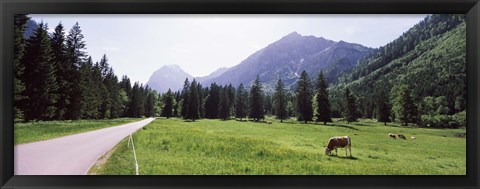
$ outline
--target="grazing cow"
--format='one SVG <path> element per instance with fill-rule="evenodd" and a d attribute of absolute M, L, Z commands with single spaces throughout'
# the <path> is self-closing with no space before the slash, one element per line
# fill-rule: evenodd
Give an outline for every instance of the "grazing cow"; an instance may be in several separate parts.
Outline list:
<path fill-rule="evenodd" d="M 272 121 L 268 121 L 267 124 L 270 125 L 272 124 Z"/>
<path fill-rule="evenodd" d="M 338 155 L 337 148 L 345 148 L 346 154 L 347 156 L 348 154 L 347 150 L 350 151 L 350 157 L 352 157 L 351 146 L 351 141 L 350 137 L 346 136 L 336 136 L 338 137 L 333 137 L 329 139 L 329 143 L 328 144 L 326 148 L 325 146 L 325 154 L 329 156 L 334 149 L 336 153 L 336 155 Z"/>
<path fill-rule="evenodd" d="M 411 136 L 411 139 L 416 139 L 416 137 L 415 136 Z"/>
<path fill-rule="evenodd" d="M 398 138 L 396 136 L 396 134 L 391 133 L 387 134 L 390 135 L 388 136 L 394 139 Z"/>
<path fill-rule="evenodd" d="M 400 138 L 406 140 L 406 137 L 402 134 L 398 134 L 398 138 Z"/>

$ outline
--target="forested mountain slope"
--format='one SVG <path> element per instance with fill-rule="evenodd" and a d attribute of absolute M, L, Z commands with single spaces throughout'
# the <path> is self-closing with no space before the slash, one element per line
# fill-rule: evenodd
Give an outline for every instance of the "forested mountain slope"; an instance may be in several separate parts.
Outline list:
<path fill-rule="evenodd" d="M 465 109 L 466 97 L 466 27 L 463 15 L 432 15 L 405 33 L 393 42 L 381 48 L 372 56 L 362 61 L 351 73 L 343 75 L 339 82 L 331 86 L 331 93 L 334 108 L 338 115 L 342 104 L 341 100 L 343 90 L 347 87 L 356 94 L 359 100 L 359 110 L 363 117 L 371 117 L 375 114 L 376 102 L 382 92 L 388 96 L 393 86 L 407 84 L 412 90 L 415 102 L 421 108 L 425 97 L 441 98 L 445 107 L 443 112 L 450 115 Z"/>

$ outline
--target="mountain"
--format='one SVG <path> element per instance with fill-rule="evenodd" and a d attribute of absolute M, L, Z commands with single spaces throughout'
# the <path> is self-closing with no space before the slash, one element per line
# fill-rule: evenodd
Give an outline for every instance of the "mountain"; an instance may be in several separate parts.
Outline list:
<path fill-rule="evenodd" d="M 343 91 L 347 86 L 359 99 L 359 107 L 363 117 L 372 117 L 375 111 L 376 103 L 382 92 L 388 95 L 394 86 L 406 84 L 411 88 L 415 102 L 420 105 L 426 97 L 444 99 L 444 107 L 449 115 L 464 110 L 466 102 L 466 28 L 464 15 L 458 15 L 434 14 L 425 18 L 398 38 L 375 51 L 373 55 L 361 60 L 358 65 L 350 72 L 341 75 L 338 83 L 330 86 L 331 97 L 339 97 L 343 95 Z M 332 101 L 333 111 L 340 111 L 342 104 L 341 98 Z"/>
<path fill-rule="evenodd" d="M 229 68 L 223 67 L 221 68 L 220 68 L 210 74 L 206 76 L 200 77 L 196 77 L 195 79 L 199 82 L 201 83 L 208 80 L 215 78 L 219 76 L 227 71 L 228 71 Z"/>
<path fill-rule="evenodd" d="M 147 85 L 152 89 L 156 90 L 161 93 L 166 92 L 170 89 L 173 91 L 181 90 L 183 86 L 186 77 L 187 78 L 188 78 L 190 82 L 193 80 L 193 76 L 192 76 L 184 71 L 180 66 L 176 65 L 165 65 L 153 73 L 149 79 L 149 80 L 146 85 Z"/>
<path fill-rule="evenodd" d="M 265 91 L 273 91 L 274 86 L 279 77 L 283 79 L 287 88 L 293 89 L 299 74 L 305 69 L 312 80 L 315 78 L 320 70 L 324 70 L 328 80 L 335 80 L 337 75 L 350 70 L 356 65 L 358 60 L 373 51 L 373 49 L 357 44 L 349 43 L 343 41 L 337 42 L 320 37 L 310 36 L 303 36 L 295 32 L 293 32 L 251 55 L 237 65 L 229 69 L 217 77 L 203 81 L 202 85 L 207 86 L 214 82 L 221 85 L 230 84 L 237 87 L 241 82 L 247 87 L 250 87 L 256 76 L 259 75 Z"/>
<path fill-rule="evenodd" d="M 25 27 L 24 34 L 24 36 L 25 40 L 30 38 L 30 37 L 34 35 L 34 31 L 38 28 L 38 25 L 35 20 L 29 19 Z"/>

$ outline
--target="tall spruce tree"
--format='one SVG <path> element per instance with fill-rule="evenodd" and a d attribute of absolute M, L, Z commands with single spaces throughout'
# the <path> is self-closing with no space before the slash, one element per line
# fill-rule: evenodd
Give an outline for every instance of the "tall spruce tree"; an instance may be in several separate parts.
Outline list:
<path fill-rule="evenodd" d="M 316 95 L 316 99 L 315 99 L 317 106 L 317 115 L 314 115 L 317 117 L 316 121 L 319 122 L 323 122 L 325 126 L 327 122 L 332 122 L 331 117 L 331 111 L 330 104 L 328 96 L 328 85 L 325 79 L 322 71 L 321 71 L 317 78 Z"/>
<path fill-rule="evenodd" d="M 100 97 L 102 101 L 100 108 L 101 117 L 107 119 L 105 118 L 110 118 L 111 115 L 112 99 L 113 94 L 110 93 L 113 91 L 111 91 L 114 86 L 114 82 L 113 84 L 111 78 L 107 78 L 107 73 L 108 75 L 110 67 L 109 69 L 108 59 L 104 53 L 97 67 L 99 68 L 100 72 L 101 79 L 102 85 L 101 90 Z"/>
<path fill-rule="evenodd" d="M 359 114 L 358 112 L 355 98 L 348 88 L 346 88 L 345 93 L 345 117 L 348 123 L 353 122 L 358 120 Z"/>
<path fill-rule="evenodd" d="M 81 88 L 79 85 L 75 85 L 75 83 L 78 83 L 81 78 L 79 70 L 80 66 L 87 60 L 87 55 L 85 51 L 86 47 L 85 41 L 83 39 L 84 37 L 80 28 L 78 21 L 72 28 L 69 32 L 66 41 L 67 50 L 66 57 L 68 66 L 68 70 L 65 70 L 67 74 L 68 78 L 64 78 L 71 84 L 68 88 L 68 91 L 63 91 L 68 93 L 69 101 L 66 114 L 66 119 L 81 119 L 81 105 L 82 107 L 81 96 L 77 94 L 81 94 Z"/>
<path fill-rule="evenodd" d="M 164 94 L 163 98 L 164 102 L 163 112 L 162 110 L 162 116 L 166 117 L 167 119 L 173 116 L 174 102 L 174 95 L 170 89 Z"/>
<path fill-rule="evenodd" d="M 122 79 L 120 83 L 120 87 L 121 89 L 125 94 L 122 99 L 122 117 L 131 117 L 133 116 L 129 115 L 130 111 L 127 109 L 131 106 L 130 105 L 132 94 L 132 88 L 130 80 L 125 74 L 123 77 L 122 75 Z"/>
<path fill-rule="evenodd" d="M 402 84 L 403 85 L 396 86 L 392 88 L 391 93 L 391 97 L 393 97 L 393 104 L 392 111 L 394 114 L 396 119 L 402 123 L 403 125 L 408 126 L 408 123 L 417 123 L 418 119 L 418 107 L 414 104 L 412 95 L 408 85 Z"/>
<path fill-rule="evenodd" d="M 182 102 L 181 117 L 184 117 L 182 118 L 187 119 L 189 99 L 190 87 L 190 83 L 188 79 L 189 78 L 186 78 L 184 84 L 181 94 L 182 98 Z"/>
<path fill-rule="evenodd" d="M 241 83 L 238 88 L 236 92 L 236 96 L 235 111 L 235 117 L 240 119 L 241 120 L 246 117 L 247 113 L 247 103 L 246 103 L 248 96 L 248 94 L 244 87 L 242 83 Z"/>
<path fill-rule="evenodd" d="M 205 107 L 205 117 L 209 119 L 213 119 L 218 118 L 218 108 L 220 93 L 221 87 L 216 84 L 217 83 L 212 83 L 210 87 L 209 93 L 207 97 L 206 96 Z"/>
<path fill-rule="evenodd" d="M 55 63 L 56 69 L 56 75 L 58 86 L 58 91 L 59 99 L 56 104 L 57 110 L 55 119 L 59 119 L 61 120 L 66 118 L 67 109 L 70 102 L 68 92 L 72 84 L 68 80 L 69 76 L 68 70 L 71 70 L 70 65 L 67 61 L 66 56 L 65 32 L 61 22 L 55 28 L 55 29 L 51 36 L 51 45 L 53 52 L 53 59 Z"/>
<path fill-rule="evenodd" d="M 22 108 L 20 108 L 21 101 L 26 97 L 22 93 L 25 89 L 25 84 L 22 80 L 22 76 L 25 70 L 25 67 L 22 61 L 25 51 L 25 43 L 24 34 L 26 25 L 30 18 L 25 15 L 21 14 L 14 15 L 14 119 L 23 119 L 24 117 Z"/>
<path fill-rule="evenodd" d="M 226 120 L 230 117 L 230 104 L 228 87 L 226 85 L 224 88 L 223 86 L 220 92 L 220 97 L 218 107 L 218 111 L 219 115 L 217 116 L 221 119 Z"/>
<path fill-rule="evenodd" d="M 254 119 L 254 121 L 259 121 L 260 119 L 264 119 L 263 94 L 262 87 L 259 77 L 258 74 L 251 88 L 250 93 L 250 112 L 249 117 Z"/>
<path fill-rule="evenodd" d="M 99 111 L 102 100 L 101 98 L 98 98 L 100 94 L 100 88 L 104 86 L 101 81 L 101 78 L 98 66 L 94 66 L 91 57 L 87 60 L 88 61 L 81 64 L 80 70 L 80 81 L 76 83 L 80 86 L 81 92 L 76 95 L 80 96 L 81 103 L 80 110 L 80 114 L 81 114 L 80 118 L 85 119 L 95 119 L 102 118 Z"/>
<path fill-rule="evenodd" d="M 147 95 L 145 107 L 145 116 L 147 117 L 151 117 L 155 116 L 155 107 L 157 99 L 156 92 L 154 91 L 149 91 Z"/>
<path fill-rule="evenodd" d="M 200 118 L 200 107 L 199 94 L 198 85 L 195 79 L 193 79 L 189 89 L 187 109 L 187 115 L 186 119 L 190 119 L 193 121 Z"/>
<path fill-rule="evenodd" d="M 55 75 L 55 64 L 53 60 L 53 53 L 51 47 L 51 42 L 47 32 L 48 28 L 43 22 L 41 22 L 31 38 L 26 41 L 26 52 L 22 62 L 25 67 L 24 73 L 22 79 L 25 84 L 25 89 L 23 93 L 24 98 L 21 103 L 24 111 L 26 121 L 38 119 L 41 120 L 51 120 L 55 117 L 56 109 L 55 105 L 58 99 L 58 95 L 56 94 L 58 87 Z"/>
<path fill-rule="evenodd" d="M 284 84 L 281 78 L 278 79 L 275 89 L 274 98 L 274 106 L 276 118 L 281 120 L 281 122 L 288 117 L 287 112 L 287 106 L 286 93 L 285 89 Z"/>
<path fill-rule="evenodd" d="M 390 109 L 388 101 L 388 98 L 382 90 L 379 100 L 378 98 L 377 111 L 377 121 L 380 122 L 384 122 L 384 125 L 386 125 L 386 123 L 391 121 L 390 118 Z"/>
<path fill-rule="evenodd" d="M 313 115 L 312 93 L 311 90 L 312 87 L 311 82 L 306 71 L 303 71 L 300 76 L 300 77 L 297 82 L 296 94 L 297 104 L 298 117 L 298 121 L 304 121 L 306 124 L 308 121 L 312 121 Z"/>

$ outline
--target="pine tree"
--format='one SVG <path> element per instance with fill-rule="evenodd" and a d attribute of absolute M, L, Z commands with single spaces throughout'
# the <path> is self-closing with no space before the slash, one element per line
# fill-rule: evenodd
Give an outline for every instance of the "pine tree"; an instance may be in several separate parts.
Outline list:
<path fill-rule="evenodd" d="M 123 77 L 122 75 L 122 80 L 120 83 L 120 89 L 125 93 L 123 97 L 121 98 L 123 103 L 122 104 L 122 117 L 133 117 L 128 113 L 130 113 L 129 109 L 132 96 L 132 88 L 130 80 L 125 74 Z"/>
<path fill-rule="evenodd" d="M 288 117 L 287 112 L 287 106 L 286 93 L 284 88 L 284 84 L 281 78 L 280 77 L 275 88 L 274 99 L 274 104 L 275 114 L 277 118 L 281 120 L 281 122 Z"/>
<path fill-rule="evenodd" d="M 250 93 L 250 112 L 249 117 L 254 119 L 254 121 L 259 121 L 259 120 L 264 118 L 263 96 L 262 86 L 260 82 L 260 81 L 258 74 L 251 88 Z"/>
<path fill-rule="evenodd" d="M 331 117 L 331 111 L 330 104 L 328 96 L 328 86 L 323 74 L 322 70 L 317 78 L 317 85 L 316 90 L 317 88 L 315 99 L 317 106 L 317 113 L 316 117 L 317 117 L 316 121 L 319 122 L 323 122 L 325 126 L 327 122 L 332 122 Z"/>
<path fill-rule="evenodd" d="M 14 18 L 14 119 L 23 119 L 24 117 L 22 108 L 20 107 L 21 102 L 26 97 L 22 93 L 25 89 L 25 84 L 22 80 L 22 76 L 25 70 L 25 67 L 22 61 L 25 51 L 25 44 L 24 33 L 26 25 L 30 18 L 25 15 L 17 14 Z"/>
<path fill-rule="evenodd" d="M 234 110 L 235 102 L 235 88 L 231 85 L 233 84 L 229 84 L 227 87 L 226 85 L 227 89 L 227 93 L 229 101 L 229 115 L 234 115 L 235 108 Z"/>
<path fill-rule="evenodd" d="M 51 120 L 55 117 L 56 109 L 55 105 L 59 96 L 56 94 L 58 87 L 55 75 L 55 64 L 53 60 L 53 53 L 51 49 L 51 42 L 47 32 L 48 28 L 43 22 L 41 22 L 31 38 L 26 41 L 26 52 L 22 62 L 25 67 L 24 74 L 22 74 L 22 80 L 25 84 L 25 89 L 22 94 L 27 98 L 23 99 L 21 104 L 24 111 L 26 121 L 37 119 L 44 120 Z"/>
<path fill-rule="evenodd" d="M 120 93 L 120 85 L 118 81 L 118 77 L 114 74 L 113 68 L 110 67 L 105 79 L 105 85 L 110 94 L 109 98 L 111 99 L 110 114 L 110 118 L 117 118 L 122 116 L 123 110 L 122 97 Z"/>
<path fill-rule="evenodd" d="M 228 87 L 226 86 L 222 88 L 220 92 L 220 97 L 218 107 L 218 111 L 219 115 L 217 116 L 221 119 L 226 120 L 230 117 L 230 104 Z"/>
<path fill-rule="evenodd" d="M 157 99 L 156 92 L 154 91 L 149 91 L 148 95 L 147 96 L 145 107 L 145 116 L 147 117 L 151 117 L 155 116 L 155 106 Z"/>
<path fill-rule="evenodd" d="M 164 108 L 163 106 L 162 116 L 166 117 L 167 119 L 173 116 L 174 102 L 174 97 L 171 90 L 169 89 L 165 94 L 163 98 L 164 102 Z"/>
<path fill-rule="evenodd" d="M 199 93 L 198 94 L 199 90 L 197 89 L 198 85 L 194 78 L 190 86 L 188 94 L 188 100 L 187 115 L 186 119 L 190 119 L 193 121 L 200 118 L 200 114 L 199 109 L 200 111 Z"/>
<path fill-rule="evenodd" d="M 65 119 L 65 114 L 67 113 L 67 109 L 69 104 L 69 95 L 68 90 L 69 92 L 71 84 L 68 80 L 69 76 L 68 75 L 68 70 L 71 70 L 70 65 L 67 61 L 66 56 L 65 33 L 63 25 L 60 23 L 56 26 L 51 38 L 51 42 L 52 42 L 51 46 L 53 51 L 53 58 L 55 63 L 56 69 L 56 73 L 58 88 L 57 94 L 59 95 L 59 99 L 56 104 L 57 110 L 56 114 L 55 119 Z"/>
<path fill-rule="evenodd" d="M 238 88 L 236 95 L 235 112 L 235 116 L 236 118 L 240 118 L 241 120 L 246 117 L 247 104 L 246 103 L 248 96 L 248 94 L 244 87 L 242 83 L 241 83 Z"/>
<path fill-rule="evenodd" d="M 181 117 L 184 117 L 182 118 L 187 119 L 189 99 L 190 85 L 188 78 L 186 78 L 184 84 L 181 94 L 182 98 L 182 102 Z"/>
<path fill-rule="evenodd" d="M 298 116 L 298 121 L 303 121 L 307 124 L 307 121 L 312 121 L 313 116 L 312 97 L 311 86 L 311 82 L 306 71 L 303 71 L 300 77 L 297 82 L 296 95 L 297 102 Z"/>
<path fill-rule="evenodd" d="M 93 66 L 93 62 L 90 56 L 86 63 L 81 64 L 80 71 L 80 80 L 77 84 L 80 86 L 81 92 L 77 94 L 80 98 L 81 105 L 80 106 L 80 118 L 85 119 L 96 119 L 101 118 L 99 110 L 101 103 L 101 98 L 98 98 L 100 94 L 100 87 L 101 81 L 101 77 L 97 66 Z"/>
<path fill-rule="evenodd" d="M 218 118 L 218 108 L 220 92 L 221 88 L 215 83 L 212 83 L 210 87 L 209 93 L 207 97 L 206 96 L 205 107 L 205 117 L 209 119 L 213 119 Z"/>
<path fill-rule="evenodd" d="M 357 110 L 357 107 L 355 98 L 348 88 L 346 88 L 345 93 L 345 117 L 348 123 L 353 122 L 358 120 L 359 114 Z"/>
<path fill-rule="evenodd" d="M 408 85 L 400 85 L 392 88 L 391 95 L 393 98 L 393 104 L 392 111 L 395 115 L 395 118 L 403 124 L 403 125 L 408 126 L 408 123 L 417 123 L 418 119 L 418 107 L 414 104 L 412 95 Z"/>
<path fill-rule="evenodd" d="M 383 91 L 382 90 L 379 100 L 378 98 L 378 105 L 377 112 L 378 110 L 377 116 L 378 122 L 384 122 L 384 125 L 386 125 L 386 122 L 390 122 L 390 109 L 388 101 L 388 96 L 387 98 Z"/>
<path fill-rule="evenodd" d="M 81 78 L 79 71 L 80 66 L 87 61 L 87 55 L 85 51 L 86 47 L 85 41 L 83 39 L 84 37 L 80 28 L 78 21 L 72 28 L 69 32 L 66 41 L 67 50 L 66 57 L 68 66 L 68 70 L 66 70 L 67 76 L 66 80 L 70 84 L 67 91 L 63 91 L 68 93 L 69 103 L 67 108 L 66 119 L 80 119 L 81 115 L 81 105 L 82 107 L 81 97 L 77 94 L 81 94 L 81 90 L 80 86 L 75 84 L 79 82 Z"/>
<path fill-rule="evenodd" d="M 106 78 L 109 71 L 108 60 L 105 53 L 96 67 L 98 67 L 101 80 L 102 84 L 100 96 L 99 96 L 102 100 L 102 102 L 100 108 L 101 117 L 105 119 L 110 118 L 111 114 L 112 98 L 110 97 L 114 95 L 111 94 L 111 87 L 113 87 L 110 78 Z"/>

